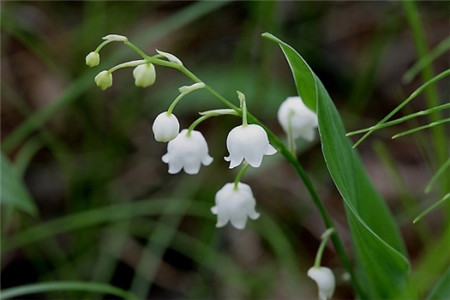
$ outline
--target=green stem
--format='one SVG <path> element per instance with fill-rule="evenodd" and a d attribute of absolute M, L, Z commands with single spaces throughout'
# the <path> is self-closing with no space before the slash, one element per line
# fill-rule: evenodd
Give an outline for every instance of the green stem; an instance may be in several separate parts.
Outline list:
<path fill-rule="evenodd" d="M 212 115 L 204 115 L 202 116 L 197 119 L 190 125 L 188 129 L 187 136 L 190 136 L 191 133 L 194 128 L 203 121 L 209 118 L 210 117 L 212 117 Z"/>
<path fill-rule="evenodd" d="M 112 41 L 108 40 L 105 40 L 107 41 L 104 41 L 98 46 L 94 52 L 99 53 L 100 50 L 106 45 Z"/>
<path fill-rule="evenodd" d="M 177 104 L 186 94 L 187 93 L 182 93 L 172 102 L 167 111 L 167 114 L 170 116 L 172 113 L 174 109 Z"/>
<path fill-rule="evenodd" d="M 239 172 L 236 177 L 234 183 L 234 190 L 238 190 L 238 184 L 240 181 L 243 175 L 248 168 L 249 168 L 249 164 L 248 163 L 244 163 L 244 165 Z"/>
<path fill-rule="evenodd" d="M 331 228 L 327 229 L 322 237 L 322 240 L 317 253 L 316 256 L 314 266 L 315 268 L 319 268 L 321 264 L 321 259 L 326 245 L 331 234 L 335 232 L 334 229 L 335 228 Z"/>

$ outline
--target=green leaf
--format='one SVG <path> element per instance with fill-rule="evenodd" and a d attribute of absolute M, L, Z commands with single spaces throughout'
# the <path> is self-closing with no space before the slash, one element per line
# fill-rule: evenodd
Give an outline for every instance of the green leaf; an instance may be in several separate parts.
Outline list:
<path fill-rule="evenodd" d="M 449 299 L 450 297 L 450 267 L 449 267 L 437 283 L 430 293 L 427 298 L 427 300 L 440 300 Z"/>
<path fill-rule="evenodd" d="M 291 68 L 300 94 L 305 102 L 315 106 L 318 115 L 319 131 L 322 144 L 322 150 L 330 174 L 343 199 L 348 220 L 354 244 L 357 268 L 360 272 L 360 281 L 366 285 L 366 297 L 373 299 L 404 297 L 409 290 L 408 285 L 408 279 L 409 263 L 406 257 L 406 251 L 394 220 L 383 200 L 376 191 L 369 179 L 359 157 L 346 136 L 344 127 L 339 114 L 323 85 L 304 60 L 292 47 L 270 34 L 266 33 L 262 35 L 279 44 L 284 53 Z M 299 74 L 307 71 L 308 74 Z"/>
<path fill-rule="evenodd" d="M 20 178 L 6 156 L 1 152 L 1 201 L 2 205 L 14 207 L 30 214 L 35 215 L 37 211 L 36 207 L 33 201 L 28 192 L 24 186 Z"/>

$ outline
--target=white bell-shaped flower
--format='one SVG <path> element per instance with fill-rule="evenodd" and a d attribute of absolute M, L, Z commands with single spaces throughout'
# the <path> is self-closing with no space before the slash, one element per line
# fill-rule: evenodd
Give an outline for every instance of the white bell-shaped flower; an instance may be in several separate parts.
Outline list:
<path fill-rule="evenodd" d="M 153 123 L 152 128 L 154 135 L 156 141 L 161 142 L 167 142 L 176 138 L 179 132 L 179 124 L 178 120 L 174 114 L 168 114 L 168 112 L 163 112 L 158 115 Z"/>
<path fill-rule="evenodd" d="M 276 149 L 270 144 L 266 132 L 261 126 L 254 124 L 243 125 L 233 128 L 228 134 L 226 142 L 227 148 L 229 152 L 229 156 L 224 158 L 231 163 L 229 168 L 233 168 L 239 165 L 244 159 L 253 167 L 260 167 L 264 155 L 272 155 L 276 153 Z"/>
<path fill-rule="evenodd" d="M 135 80 L 135 85 L 139 87 L 147 87 L 153 85 L 155 81 L 156 77 L 156 73 L 154 65 L 150 63 L 147 63 L 139 65 L 133 69 L 133 76 Z"/>
<path fill-rule="evenodd" d="M 99 65 L 100 61 L 100 56 L 98 52 L 92 51 L 86 56 L 85 61 L 86 65 L 90 67 L 94 67 L 98 65 Z"/>
<path fill-rule="evenodd" d="M 208 155 L 208 146 L 206 141 L 202 134 L 198 131 L 192 130 L 189 135 L 187 129 L 183 129 L 177 136 L 177 137 L 168 143 L 168 152 L 162 157 L 162 161 L 168 164 L 170 169 L 168 171 L 171 175 L 180 172 L 182 168 L 188 174 L 198 174 L 201 164 L 207 166 L 213 161 L 212 157 Z"/>
<path fill-rule="evenodd" d="M 335 286 L 335 278 L 332 272 L 329 268 L 325 267 L 313 267 L 308 270 L 307 275 L 317 283 L 319 291 L 319 300 L 326 300 L 331 299 L 334 292 Z"/>
<path fill-rule="evenodd" d="M 293 97 L 288 97 L 280 106 L 278 113 L 278 120 L 284 130 L 288 135 L 290 131 L 294 139 L 301 137 L 309 141 L 313 141 L 315 134 L 315 130 L 318 125 L 317 115 L 305 105 L 300 97 L 297 96 Z"/>
<path fill-rule="evenodd" d="M 94 80 L 96 84 L 101 90 L 105 90 L 110 87 L 111 87 L 113 82 L 113 78 L 111 73 L 105 70 L 104 70 L 95 76 Z"/>
<path fill-rule="evenodd" d="M 218 219 L 215 227 L 223 227 L 230 221 L 233 226 L 238 229 L 243 229 L 245 226 L 248 218 L 255 220 L 260 216 L 255 210 L 256 203 L 249 185 L 239 182 L 236 189 L 234 183 L 228 183 L 217 192 L 215 198 L 215 206 L 211 208 L 213 214 L 217 215 Z"/>

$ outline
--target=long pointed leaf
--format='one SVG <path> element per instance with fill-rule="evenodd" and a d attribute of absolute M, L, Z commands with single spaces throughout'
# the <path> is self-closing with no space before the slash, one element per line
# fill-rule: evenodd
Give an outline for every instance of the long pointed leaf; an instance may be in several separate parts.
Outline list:
<path fill-rule="evenodd" d="M 409 291 L 408 282 L 408 276 L 409 266 L 404 245 L 394 220 L 383 200 L 376 191 L 369 179 L 358 155 L 345 135 L 345 130 L 340 116 L 326 90 L 320 81 L 297 51 L 287 44 L 272 35 L 266 33 L 263 36 L 279 44 L 292 70 L 299 93 L 306 103 L 315 107 L 318 115 L 319 129 L 323 154 L 330 174 L 343 199 L 353 239 L 361 282 L 367 285 L 367 296 L 372 299 L 384 299 L 404 296 Z"/>

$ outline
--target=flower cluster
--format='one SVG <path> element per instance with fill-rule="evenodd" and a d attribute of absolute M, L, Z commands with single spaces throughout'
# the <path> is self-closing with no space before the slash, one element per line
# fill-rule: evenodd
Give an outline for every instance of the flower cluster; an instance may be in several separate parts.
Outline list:
<path fill-rule="evenodd" d="M 207 166 L 213 162 L 213 158 L 209 155 L 208 144 L 202 133 L 194 129 L 199 123 L 210 117 L 224 115 L 236 115 L 242 117 L 242 124 L 237 126 L 230 131 L 226 139 L 226 145 L 229 155 L 223 158 L 229 163 L 229 169 L 243 165 L 234 182 L 227 184 L 217 192 L 215 199 L 215 206 L 211 210 L 218 218 L 216 226 L 220 228 L 229 222 L 238 229 L 244 228 L 248 218 L 255 220 L 260 216 L 255 210 L 255 199 L 249 185 L 239 182 L 242 176 L 249 166 L 259 168 L 265 155 L 273 155 L 278 151 L 270 144 L 266 130 L 258 124 L 247 124 L 247 108 L 244 94 L 238 91 L 238 98 L 240 102 L 240 109 L 230 104 L 231 109 L 219 109 L 202 112 L 200 118 L 195 121 L 187 128 L 180 130 L 180 124 L 173 112 L 176 105 L 186 95 L 199 89 L 210 88 L 193 76 L 195 84 L 179 87 L 179 94 L 166 111 L 160 113 L 153 122 L 152 129 L 156 141 L 167 143 L 167 153 L 162 156 L 162 161 L 168 165 L 168 173 L 173 174 L 179 173 L 183 169 L 186 174 L 198 174 L 202 165 Z M 95 83 L 101 90 L 105 90 L 113 85 L 113 72 L 119 69 L 130 67 L 134 68 L 132 72 L 136 86 L 145 88 L 154 84 L 156 80 L 156 65 L 171 67 L 189 73 L 180 60 L 172 54 L 157 49 L 155 55 L 149 56 L 145 54 L 124 36 L 115 34 L 111 34 L 104 37 L 102 43 L 93 51 L 86 56 L 85 61 L 89 67 L 94 67 L 100 64 L 100 51 L 105 45 L 115 42 L 123 43 L 138 53 L 143 59 L 131 61 L 119 64 L 108 70 L 102 70 L 94 78 Z M 317 121 L 316 114 L 307 108 L 299 97 L 289 97 L 280 107 L 278 114 L 279 122 L 291 141 L 296 138 L 301 137 L 308 141 L 313 140 Z"/>

